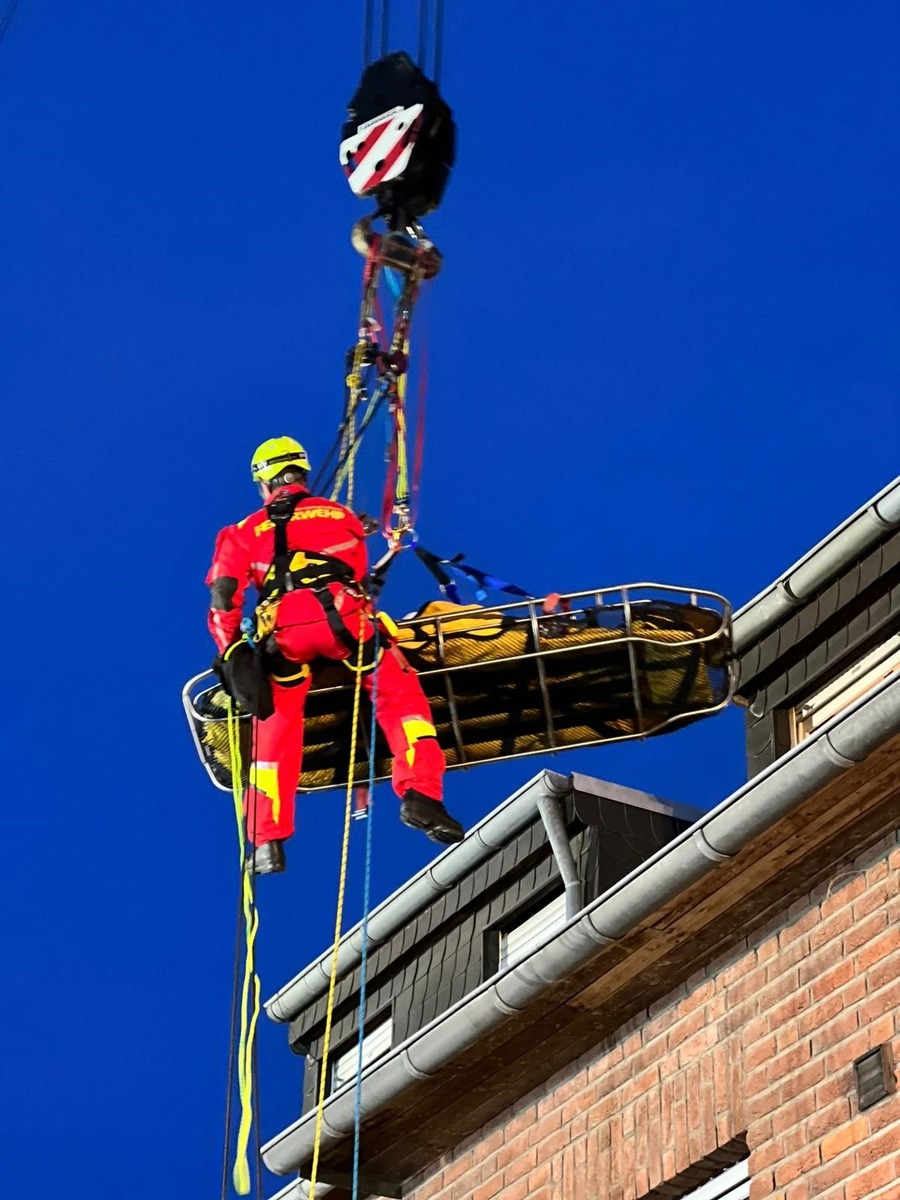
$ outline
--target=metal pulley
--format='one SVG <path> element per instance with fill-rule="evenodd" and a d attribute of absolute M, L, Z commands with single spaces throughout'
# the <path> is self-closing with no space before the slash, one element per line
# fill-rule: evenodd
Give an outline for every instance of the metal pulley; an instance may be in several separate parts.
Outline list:
<path fill-rule="evenodd" d="M 400 228 L 436 209 L 441 200 L 455 159 L 456 130 L 451 111 L 434 85 L 404 52 L 395 52 L 367 66 L 348 107 L 348 119 L 342 129 L 340 160 L 354 194 L 363 197 L 374 196 L 390 228 Z"/>

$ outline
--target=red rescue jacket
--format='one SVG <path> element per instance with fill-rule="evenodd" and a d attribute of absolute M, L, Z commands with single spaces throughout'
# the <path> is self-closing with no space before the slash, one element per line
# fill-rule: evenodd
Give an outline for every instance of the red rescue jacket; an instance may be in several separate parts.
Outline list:
<path fill-rule="evenodd" d="M 259 592 L 275 556 L 274 525 L 263 507 L 236 524 L 224 527 L 218 534 L 212 564 L 205 580 L 212 590 L 212 601 L 208 616 L 208 627 L 220 653 L 237 637 L 243 613 L 243 602 L 247 586 L 252 584 Z M 347 565 L 360 583 L 368 570 L 365 533 L 359 520 L 350 510 L 335 501 L 313 496 L 299 484 L 291 484 L 276 490 L 270 499 L 293 493 L 303 494 L 287 525 L 288 550 L 326 555 Z M 300 604 L 302 593 L 288 592 L 281 601 L 279 624 L 291 624 L 291 606 Z"/>

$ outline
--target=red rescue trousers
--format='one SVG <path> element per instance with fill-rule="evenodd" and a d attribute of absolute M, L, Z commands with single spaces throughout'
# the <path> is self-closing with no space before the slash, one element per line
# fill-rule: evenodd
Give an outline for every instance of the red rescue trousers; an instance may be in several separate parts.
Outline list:
<path fill-rule="evenodd" d="M 302 766 L 304 704 L 313 679 L 309 676 L 296 685 L 285 686 L 271 680 L 275 712 L 267 719 L 256 723 L 250 781 L 244 797 L 248 836 L 255 845 L 290 838 L 295 828 L 295 797 Z M 377 677 L 376 718 L 393 756 L 392 784 L 399 797 L 411 788 L 435 800 L 441 800 L 444 757 L 435 736 L 430 707 L 417 677 L 399 650 L 393 647 L 385 649 L 376 668 L 363 674 L 363 685 L 370 697 Z M 354 657 L 351 649 L 332 631 L 317 599 L 306 590 L 284 598 L 274 636 L 281 653 L 300 665 L 321 657 L 339 661 Z M 363 602 L 343 592 L 341 618 L 354 639 L 359 639 L 360 620 L 365 621 L 364 640 L 375 635 L 370 614 Z M 293 623 L 281 624 L 281 613 Z"/>

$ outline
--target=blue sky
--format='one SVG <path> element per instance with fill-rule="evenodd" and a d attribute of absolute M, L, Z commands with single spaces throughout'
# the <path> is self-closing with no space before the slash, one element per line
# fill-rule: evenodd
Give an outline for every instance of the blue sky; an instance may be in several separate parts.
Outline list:
<path fill-rule="evenodd" d="M 229 798 L 211 788 L 195 758 L 179 706 L 182 681 L 209 661 L 203 579 L 216 530 L 254 506 L 247 457 L 262 438 L 291 431 L 320 459 L 330 444 L 339 410 L 343 352 L 353 339 L 360 270 L 347 233 L 361 211 L 336 164 L 340 125 L 359 72 L 362 4 L 115 3 L 21 0 L 0 52 L 0 373 L 3 395 L 3 537 L 13 700 L 6 719 L 7 839 L 4 1015 L 5 1195 L 30 1200 L 63 1185 L 68 1198 L 206 1196 L 218 1188 L 236 878 Z M 427 222 L 447 261 L 429 301 L 429 425 L 420 529 L 429 548 L 454 553 L 543 593 L 647 578 L 717 589 L 741 605 L 896 474 L 900 14 L 893 3 L 542 3 L 447 3 L 442 87 L 459 123 L 459 158 L 442 209 Z M 471 824 L 544 765 L 598 776 L 707 807 L 741 783 L 745 764 L 738 710 L 669 738 L 457 773 L 447 783 L 450 809 Z M 288 875 L 262 881 L 261 975 L 266 996 L 326 946 L 334 913 L 341 798 L 302 799 Z M 430 859 L 431 844 L 397 823 L 392 795 L 378 791 L 375 898 L 381 899 Z M 279 1028 L 261 1028 L 264 1135 L 281 1129 L 299 1111 L 300 1075 Z M 401 614 L 430 594 L 417 564 L 401 563 L 384 603 Z M 397 4 L 392 47 L 415 48 L 411 4 Z M 359 845 L 355 846 L 349 917 L 360 916 Z"/>

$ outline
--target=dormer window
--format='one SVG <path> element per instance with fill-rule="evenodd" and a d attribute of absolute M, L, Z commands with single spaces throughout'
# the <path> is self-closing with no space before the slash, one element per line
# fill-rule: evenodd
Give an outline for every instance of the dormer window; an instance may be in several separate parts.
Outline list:
<path fill-rule="evenodd" d="M 387 1052 L 391 1048 L 393 1039 L 392 1019 L 389 1017 L 373 1025 L 368 1032 L 364 1033 L 362 1044 L 362 1067 L 365 1068 L 368 1064 Z M 331 1091 L 335 1091 L 344 1084 L 356 1078 L 359 1059 L 359 1039 L 355 1035 L 351 1043 L 345 1044 L 344 1048 L 339 1050 L 333 1062 L 331 1073 Z"/>
<path fill-rule="evenodd" d="M 560 894 L 528 916 L 500 932 L 499 967 L 503 969 L 526 956 L 530 950 L 546 939 L 550 932 L 563 926 L 566 921 L 566 894 Z"/>
<path fill-rule="evenodd" d="M 828 684 L 820 689 L 793 710 L 793 743 L 797 744 L 809 736 L 829 719 L 849 706 L 895 672 L 900 668 L 900 634 L 895 634 L 844 671 Z"/>

